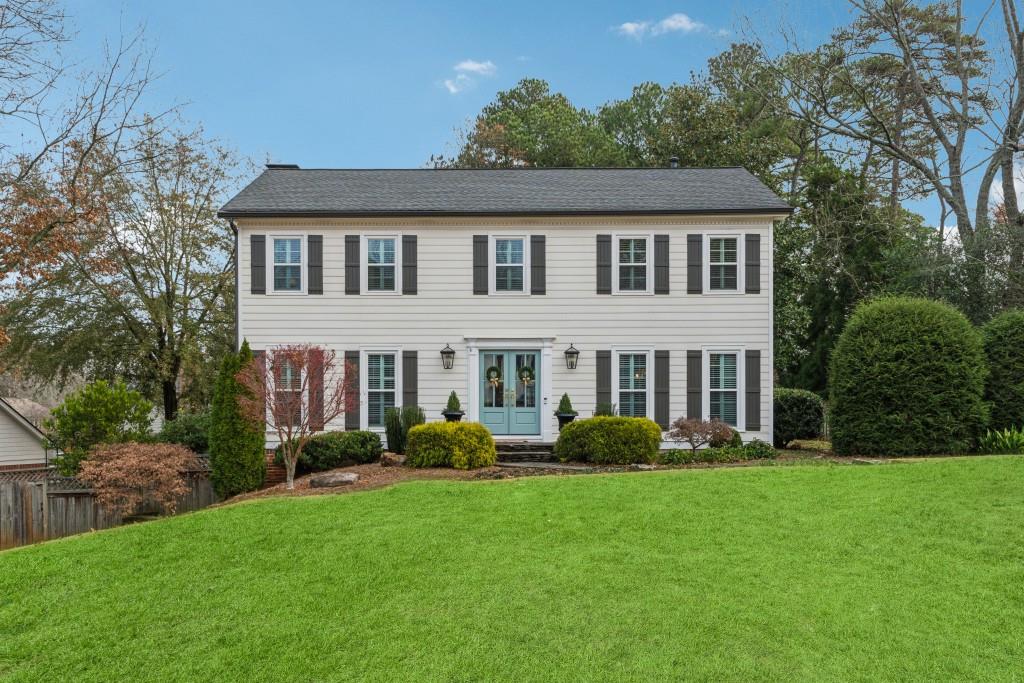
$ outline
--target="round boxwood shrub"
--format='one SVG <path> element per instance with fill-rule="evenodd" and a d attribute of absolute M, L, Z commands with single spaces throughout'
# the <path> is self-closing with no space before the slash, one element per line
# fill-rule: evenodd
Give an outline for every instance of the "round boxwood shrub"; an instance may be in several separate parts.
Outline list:
<path fill-rule="evenodd" d="M 573 422 L 565 426 L 559 435 L 554 448 L 555 455 L 562 461 L 574 461 L 607 464 L 651 463 L 656 460 L 662 437 L 661 428 L 654 422 L 646 418 L 599 416 Z"/>
<path fill-rule="evenodd" d="M 303 473 L 323 471 L 343 467 L 374 462 L 379 460 L 383 450 L 381 440 L 378 434 L 368 431 L 351 431 L 349 432 L 329 432 L 315 435 L 307 441 L 297 464 L 297 471 Z M 275 448 L 275 463 L 280 465 L 284 464 L 282 446 Z"/>
<path fill-rule="evenodd" d="M 180 412 L 175 419 L 164 421 L 158 437 L 159 442 L 178 444 L 182 445 L 199 454 L 206 453 L 209 449 L 209 435 L 211 420 L 209 411 L 201 412 Z"/>
<path fill-rule="evenodd" d="M 830 377 L 832 447 L 837 454 L 912 455 L 965 452 L 973 448 L 984 431 L 987 417 L 983 396 L 986 368 L 981 336 L 960 312 L 943 303 L 897 296 L 860 304 L 849 320 L 833 352 Z"/>
<path fill-rule="evenodd" d="M 496 452 L 494 440 L 489 430 L 483 424 L 470 422 L 445 422 L 426 423 L 412 427 L 409 431 L 406 446 L 406 465 L 414 467 L 454 467 L 458 469 L 469 469 L 494 465 L 496 461 Z"/>
<path fill-rule="evenodd" d="M 813 392 L 800 389 L 776 388 L 774 392 L 774 420 L 773 443 L 776 448 L 785 448 L 788 443 L 796 439 L 813 439 L 821 436 L 824 418 L 824 400 Z"/>
<path fill-rule="evenodd" d="M 990 373 L 985 388 L 985 399 L 991 408 L 990 427 L 994 430 L 1002 430 L 1015 427 L 1024 428 L 1024 310 L 1004 312 L 986 324 L 982 330 L 985 352 Z"/>

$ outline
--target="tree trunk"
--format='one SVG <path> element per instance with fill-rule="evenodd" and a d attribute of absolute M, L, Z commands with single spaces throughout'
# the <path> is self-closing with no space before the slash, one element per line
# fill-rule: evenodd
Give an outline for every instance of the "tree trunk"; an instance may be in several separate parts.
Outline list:
<path fill-rule="evenodd" d="M 286 487 L 289 491 L 294 489 L 294 480 L 297 461 L 297 457 L 285 457 L 286 479 Z"/>
<path fill-rule="evenodd" d="M 166 379 L 161 382 L 165 420 L 172 420 L 177 417 L 178 409 L 178 397 L 177 384 L 175 380 L 168 380 Z"/>

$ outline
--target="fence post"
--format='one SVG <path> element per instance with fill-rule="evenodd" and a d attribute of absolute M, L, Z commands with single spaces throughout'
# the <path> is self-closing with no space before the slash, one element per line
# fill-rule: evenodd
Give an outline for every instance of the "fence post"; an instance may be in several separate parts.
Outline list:
<path fill-rule="evenodd" d="M 42 506 L 43 528 L 43 539 L 49 539 L 49 511 L 50 507 L 48 493 L 48 476 L 45 476 L 42 481 Z"/>

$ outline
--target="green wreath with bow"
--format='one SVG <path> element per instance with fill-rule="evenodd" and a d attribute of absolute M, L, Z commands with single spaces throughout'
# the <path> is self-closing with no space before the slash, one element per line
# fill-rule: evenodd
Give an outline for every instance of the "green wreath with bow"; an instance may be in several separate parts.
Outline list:
<path fill-rule="evenodd" d="M 525 385 L 531 385 L 535 380 L 535 372 L 533 368 L 529 366 L 523 366 L 518 371 L 518 379 Z"/>
<path fill-rule="evenodd" d="M 485 370 L 485 377 L 488 382 L 496 388 L 502 381 L 502 373 L 500 368 L 496 365 L 492 365 Z"/>

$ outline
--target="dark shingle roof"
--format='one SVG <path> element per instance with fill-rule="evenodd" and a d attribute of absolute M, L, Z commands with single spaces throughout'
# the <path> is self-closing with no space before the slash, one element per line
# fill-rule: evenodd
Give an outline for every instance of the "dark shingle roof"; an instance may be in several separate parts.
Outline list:
<path fill-rule="evenodd" d="M 220 217 L 424 215 L 506 215 L 788 213 L 790 207 L 744 168 L 674 168 L 620 169 L 594 168 L 451 170 L 417 169 L 303 169 L 270 167 L 220 209 Z"/>

